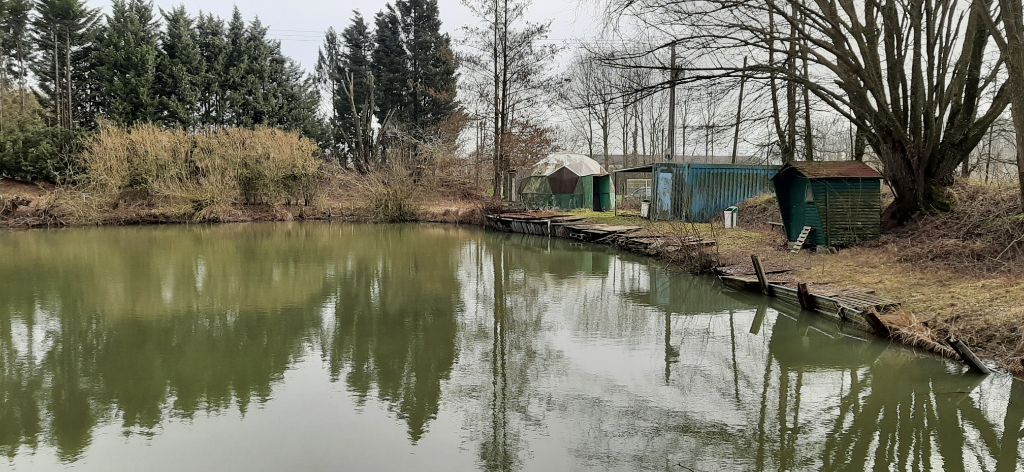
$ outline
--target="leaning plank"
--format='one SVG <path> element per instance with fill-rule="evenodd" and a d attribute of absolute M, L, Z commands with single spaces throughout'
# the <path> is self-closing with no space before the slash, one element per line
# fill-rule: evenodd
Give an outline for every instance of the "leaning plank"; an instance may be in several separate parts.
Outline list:
<path fill-rule="evenodd" d="M 756 276 L 760 285 L 761 291 L 766 295 L 771 295 L 767 278 L 764 271 L 760 261 L 759 256 L 753 254 L 751 257 Z"/>
<path fill-rule="evenodd" d="M 986 375 L 990 374 L 991 370 L 981 362 L 981 361 L 971 350 L 967 345 L 958 339 L 952 336 L 951 336 L 946 339 L 946 341 L 954 351 L 956 351 L 963 361 L 973 370 L 981 374 Z"/>

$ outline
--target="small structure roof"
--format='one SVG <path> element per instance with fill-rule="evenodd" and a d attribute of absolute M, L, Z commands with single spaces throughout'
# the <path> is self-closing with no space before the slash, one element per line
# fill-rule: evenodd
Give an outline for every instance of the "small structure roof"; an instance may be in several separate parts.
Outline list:
<path fill-rule="evenodd" d="M 534 165 L 531 176 L 549 176 L 553 174 L 563 167 L 579 176 L 599 175 L 608 175 L 607 171 L 596 161 L 582 154 L 566 153 L 554 153 L 543 159 Z"/>
<path fill-rule="evenodd" d="M 806 162 L 803 161 L 799 162 L 793 162 L 783 167 L 778 176 L 790 170 L 796 171 L 810 179 L 841 179 L 848 178 L 871 179 L 882 179 L 883 177 L 880 173 L 866 164 L 860 161 L 826 161 Z"/>

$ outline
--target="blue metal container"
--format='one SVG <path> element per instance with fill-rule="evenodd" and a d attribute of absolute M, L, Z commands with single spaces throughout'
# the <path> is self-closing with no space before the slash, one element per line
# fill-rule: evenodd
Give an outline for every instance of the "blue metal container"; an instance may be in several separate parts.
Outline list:
<path fill-rule="evenodd" d="M 708 222 L 727 208 L 754 197 L 773 192 L 772 178 L 778 173 L 780 166 L 754 166 L 744 165 L 659 163 L 652 166 L 653 195 L 652 204 L 652 220 L 681 220 L 693 222 Z"/>

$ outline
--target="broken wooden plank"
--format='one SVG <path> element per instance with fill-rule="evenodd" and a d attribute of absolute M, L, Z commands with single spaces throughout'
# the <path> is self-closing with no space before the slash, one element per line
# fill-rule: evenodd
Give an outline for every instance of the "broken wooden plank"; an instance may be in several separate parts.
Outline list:
<path fill-rule="evenodd" d="M 952 348 L 971 369 L 981 374 L 986 375 L 991 374 L 991 370 L 975 355 L 967 345 L 958 339 L 950 335 L 946 340 L 947 344 Z"/>
<path fill-rule="evenodd" d="M 762 292 L 766 295 L 771 295 L 768 282 L 760 261 L 759 257 L 756 255 L 752 255 L 751 257 L 756 276 L 758 280 Z"/>

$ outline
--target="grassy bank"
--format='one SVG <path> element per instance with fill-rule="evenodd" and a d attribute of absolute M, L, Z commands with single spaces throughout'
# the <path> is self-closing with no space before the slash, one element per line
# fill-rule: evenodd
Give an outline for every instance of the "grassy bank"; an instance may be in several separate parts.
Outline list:
<path fill-rule="evenodd" d="M 476 189 L 441 172 L 419 175 L 396 165 L 367 174 L 359 174 L 330 165 L 318 156 L 316 144 L 293 133 L 270 129 L 227 129 L 193 133 L 143 125 L 132 128 L 103 128 L 89 141 L 80 159 L 83 172 L 73 184 L 58 187 L 0 180 L 0 227 L 17 228 L 106 225 L 271 221 L 313 219 L 337 219 L 379 222 L 405 221 L 482 222 L 487 199 Z"/>
<path fill-rule="evenodd" d="M 1024 246 L 1024 223 L 1018 209 L 1015 188 L 960 183 L 953 190 L 954 209 L 950 212 L 922 217 L 917 223 L 888 234 L 869 244 L 832 253 L 805 251 L 795 254 L 788 252 L 785 235 L 767 225 L 767 221 L 779 221 L 775 199 L 760 198 L 741 206 L 741 229 L 724 229 L 710 225 L 694 225 L 692 230 L 717 238 L 719 265 L 750 265 L 750 254 L 758 254 L 769 270 L 788 269 L 790 273 L 772 278 L 796 280 L 830 288 L 862 288 L 874 290 L 880 296 L 901 302 L 902 310 L 883 317 L 900 341 L 947 356 L 954 355 L 943 342 L 950 334 L 965 341 L 983 358 L 1017 375 L 1024 375 Z M 598 213 L 584 213 L 595 222 L 644 226 L 646 231 L 656 234 L 679 234 L 681 225 Z"/>

